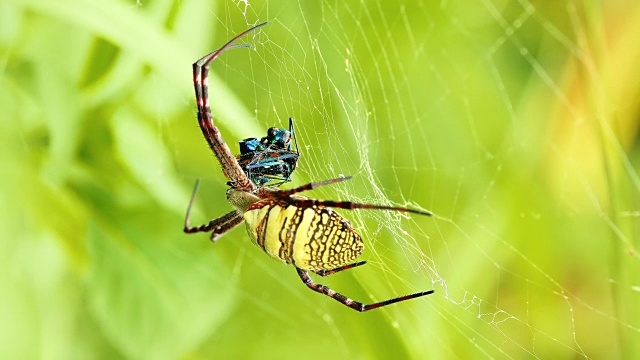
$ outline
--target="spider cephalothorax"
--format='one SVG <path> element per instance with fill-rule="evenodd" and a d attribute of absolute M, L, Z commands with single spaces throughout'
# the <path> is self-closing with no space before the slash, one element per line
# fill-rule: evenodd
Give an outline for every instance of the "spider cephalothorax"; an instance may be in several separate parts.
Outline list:
<path fill-rule="evenodd" d="M 205 56 L 193 65 L 193 72 L 199 123 L 204 136 L 222 167 L 224 173 L 229 179 L 230 188 L 227 192 L 227 199 L 234 209 L 228 213 L 205 224 L 195 227 L 189 225 L 190 213 L 198 186 L 197 181 L 188 207 L 184 228 L 185 233 L 211 232 L 211 240 L 215 241 L 226 232 L 245 222 L 249 236 L 253 242 L 273 258 L 296 267 L 299 276 L 308 288 L 326 295 L 353 309 L 362 312 L 433 293 L 433 290 L 404 296 L 368 305 L 350 299 L 324 286 L 313 282 L 308 271 L 324 276 L 365 264 L 365 261 L 353 263 L 365 248 L 362 238 L 349 221 L 331 209 L 374 209 L 407 212 L 431 216 L 429 211 L 421 211 L 398 207 L 381 206 L 338 201 L 324 201 L 301 196 L 297 194 L 321 186 L 352 179 L 347 177 L 312 183 L 288 190 L 265 186 L 263 180 L 272 175 L 282 176 L 288 181 L 297 161 L 297 156 L 285 175 L 285 169 L 271 166 L 283 164 L 294 157 L 279 157 L 273 165 L 259 157 L 261 151 L 286 151 L 290 154 L 299 154 L 291 152 L 291 132 L 278 132 L 284 129 L 270 128 L 267 137 L 258 142 L 265 150 L 245 152 L 262 165 L 252 169 L 258 169 L 262 172 L 256 178 L 249 176 L 238 160 L 231 152 L 214 124 L 208 99 L 207 82 L 209 66 L 223 51 L 248 45 L 231 45 L 237 40 L 248 33 L 268 23 L 262 23 L 236 36 L 220 49 Z M 275 174 L 268 173 L 274 169 Z"/>

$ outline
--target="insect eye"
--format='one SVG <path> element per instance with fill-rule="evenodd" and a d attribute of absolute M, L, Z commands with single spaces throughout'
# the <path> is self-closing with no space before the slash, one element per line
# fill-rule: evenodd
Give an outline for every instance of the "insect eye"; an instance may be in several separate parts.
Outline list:
<path fill-rule="evenodd" d="M 278 131 L 275 136 L 273 143 L 284 149 L 288 149 L 291 142 L 291 134 L 289 131 L 282 129 L 278 129 Z"/>
<path fill-rule="evenodd" d="M 261 151 L 265 150 L 265 147 L 255 138 L 249 138 L 239 141 L 239 143 L 240 151 L 241 155 L 247 154 L 252 152 Z"/>
<path fill-rule="evenodd" d="M 267 137 L 269 141 L 273 141 L 276 137 L 280 129 L 279 129 L 275 127 L 272 127 L 267 130 Z"/>

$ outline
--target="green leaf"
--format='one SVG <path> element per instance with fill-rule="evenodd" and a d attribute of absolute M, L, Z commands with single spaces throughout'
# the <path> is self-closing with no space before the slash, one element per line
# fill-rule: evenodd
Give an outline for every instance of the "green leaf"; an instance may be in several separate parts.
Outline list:
<path fill-rule="evenodd" d="M 89 306 L 103 332 L 122 352 L 133 358 L 173 359 L 191 351 L 222 323 L 230 312 L 234 298 L 234 288 L 229 282 L 228 267 L 210 251 L 184 252 L 144 235 L 143 231 L 128 230 L 129 234 L 107 229 L 95 224 L 90 224 L 88 237 L 90 253 L 94 261 L 87 279 L 87 286 Z"/>

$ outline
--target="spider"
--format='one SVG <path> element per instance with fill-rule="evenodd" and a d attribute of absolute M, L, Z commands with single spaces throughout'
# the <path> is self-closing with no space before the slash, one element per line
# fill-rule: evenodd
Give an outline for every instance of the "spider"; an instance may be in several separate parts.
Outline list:
<path fill-rule="evenodd" d="M 232 45 L 238 39 L 269 23 L 262 23 L 236 36 L 219 49 L 205 56 L 193 64 L 193 76 L 198 112 L 198 121 L 203 134 L 229 181 L 226 196 L 234 210 L 203 225 L 191 227 L 189 221 L 199 182 L 195 185 L 185 216 L 184 233 L 211 232 L 211 240 L 215 242 L 218 238 L 244 221 L 251 240 L 271 257 L 287 264 L 293 265 L 304 284 L 312 290 L 330 297 L 352 309 L 363 312 L 399 302 L 431 294 L 433 290 L 403 296 L 367 305 L 348 298 L 323 285 L 315 283 L 309 275 L 309 271 L 321 276 L 326 276 L 365 264 L 366 261 L 354 262 L 365 248 L 360 235 L 349 222 L 331 208 L 350 209 L 373 209 L 397 211 L 426 215 L 433 215 L 429 212 L 399 207 L 382 206 L 339 201 L 320 200 L 299 196 L 301 192 L 351 179 L 347 177 L 309 183 L 290 190 L 258 185 L 250 180 L 222 138 L 218 128 L 214 125 L 209 102 L 207 82 L 210 63 L 226 50 L 251 46 L 246 44 Z"/>
<path fill-rule="evenodd" d="M 240 153 L 236 158 L 244 172 L 255 185 L 260 186 L 274 183 L 276 187 L 292 180 L 290 177 L 296 167 L 300 155 L 296 144 L 296 151 L 292 152 L 292 135 L 295 139 L 295 134 L 293 128 L 293 121 L 290 117 L 289 122 L 289 131 L 272 127 L 268 129 L 267 135 L 260 140 L 256 138 L 248 138 L 239 142 L 240 148 Z"/>

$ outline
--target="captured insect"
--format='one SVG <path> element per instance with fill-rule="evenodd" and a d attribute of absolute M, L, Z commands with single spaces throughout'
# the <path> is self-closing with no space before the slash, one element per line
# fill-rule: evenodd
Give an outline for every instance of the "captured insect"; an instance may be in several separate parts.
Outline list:
<path fill-rule="evenodd" d="M 281 129 L 274 127 L 269 128 L 266 136 L 259 140 L 256 138 L 248 138 L 239 142 L 240 148 L 240 154 L 236 157 L 238 162 L 245 173 L 254 184 L 258 186 L 269 185 L 278 186 L 290 181 L 290 177 L 296 167 L 300 155 L 298 149 L 296 140 L 296 152 L 292 151 L 292 140 L 295 139 L 295 133 L 293 127 L 293 121 L 290 117 L 289 122 L 289 130 Z"/>
<path fill-rule="evenodd" d="M 194 187 L 185 218 L 184 233 L 211 232 L 211 240 L 215 241 L 228 231 L 245 222 L 248 234 L 252 241 L 272 258 L 294 266 L 303 283 L 312 290 L 328 296 L 350 308 L 362 312 L 430 294 L 435 291 L 421 292 L 367 305 L 353 300 L 313 281 L 308 272 L 310 271 L 323 277 L 367 263 L 354 261 L 363 253 L 364 245 L 361 236 L 353 227 L 351 223 L 332 209 L 373 209 L 405 212 L 430 216 L 430 212 L 398 207 L 382 206 L 356 203 L 344 201 L 318 200 L 301 196 L 297 193 L 351 179 L 347 177 L 312 183 L 288 190 L 262 185 L 251 180 L 222 138 L 218 128 L 214 125 L 208 97 L 208 74 L 210 63 L 226 50 L 251 46 L 247 44 L 232 45 L 236 40 L 269 23 L 262 23 L 236 36 L 219 49 L 205 56 L 192 65 L 199 124 L 205 138 L 221 166 L 230 186 L 226 193 L 227 199 L 234 209 L 228 213 L 205 224 L 194 227 L 189 226 L 190 214 L 198 188 L 198 181 Z M 284 140 L 278 147 L 288 149 Z"/>

